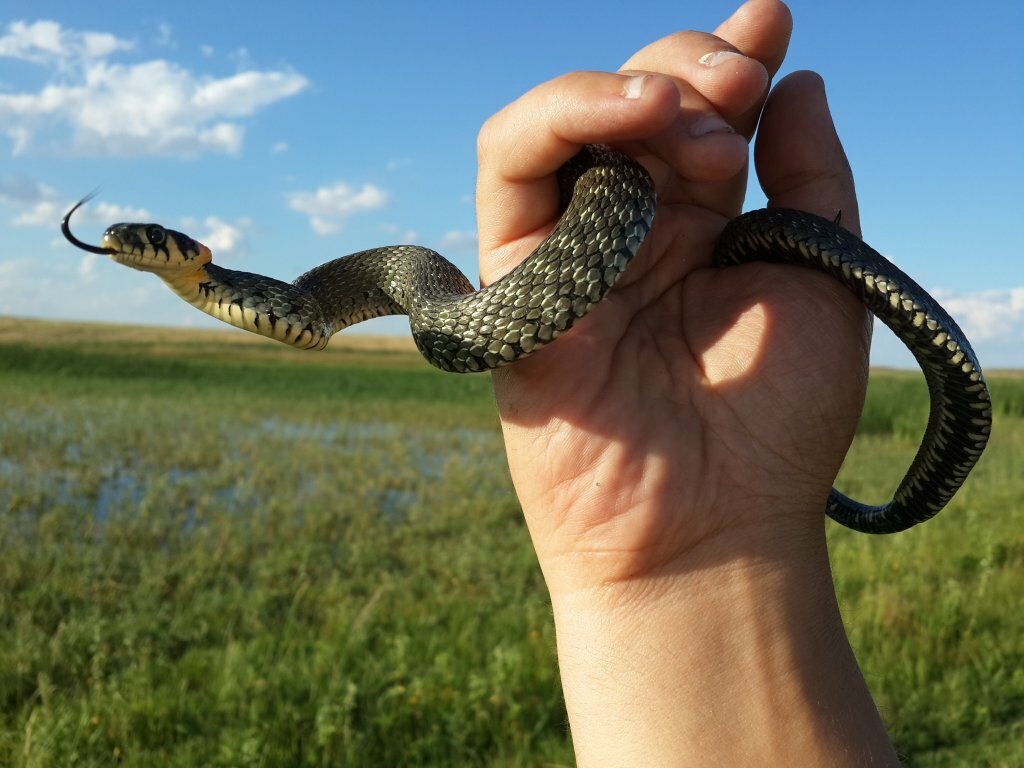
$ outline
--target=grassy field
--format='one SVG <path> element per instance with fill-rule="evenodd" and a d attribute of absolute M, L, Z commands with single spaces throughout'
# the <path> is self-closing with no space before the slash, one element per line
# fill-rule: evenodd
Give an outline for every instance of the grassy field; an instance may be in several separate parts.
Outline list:
<path fill-rule="evenodd" d="M 0 766 L 32 768 L 78 766 L 571 766 L 547 598 L 507 475 L 488 377 L 446 376 L 425 366 L 405 342 L 379 346 L 348 335 L 338 349 L 308 356 L 240 334 L 0 321 Z M 1024 376 L 992 375 L 997 421 L 993 442 L 969 483 L 940 517 L 905 535 L 872 538 L 830 527 L 833 565 L 847 625 L 860 662 L 908 767 L 1024 766 L 1024 394 Z M 911 459 L 926 413 L 926 393 L 919 376 L 876 371 L 858 437 L 838 484 L 854 496 L 881 501 Z"/>

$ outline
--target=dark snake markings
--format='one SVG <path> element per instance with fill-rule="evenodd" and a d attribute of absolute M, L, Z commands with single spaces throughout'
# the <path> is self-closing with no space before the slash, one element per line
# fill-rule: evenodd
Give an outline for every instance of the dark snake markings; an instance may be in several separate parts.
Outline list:
<path fill-rule="evenodd" d="M 212 264 L 209 249 L 185 235 L 153 224 L 117 224 L 106 230 L 100 248 L 79 241 L 70 233 L 69 218 L 83 200 L 63 218 L 62 233 L 76 246 L 109 256 L 120 263 L 159 275 L 182 299 L 229 324 L 303 348 L 324 348 L 333 333 L 368 318 L 392 314 L 408 314 L 415 343 L 429 362 L 446 371 L 463 372 L 487 370 L 515 361 L 554 340 L 598 304 L 633 259 L 652 223 L 655 211 L 655 187 L 645 170 L 626 156 L 605 147 L 588 146 L 558 173 L 566 210 L 554 230 L 525 261 L 496 283 L 478 291 L 456 267 L 434 251 L 418 246 L 383 247 L 348 255 L 316 267 L 290 284 L 259 275 L 225 269 Z M 889 504 L 865 506 L 832 489 L 825 508 L 828 514 L 843 525 L 872 534 L 900 531 L 932 517 L 950 500 L 979 458 L 987 442 L 991 424 L 991 401 L 985 380 L 972 348 L 957 324 L 931 296 L 884 257 L 833 222 L 798 210 L 764 209 L 742 215 L 728 223 L 717 242 L 715 260 L 721 266 L 756 261 L 803 264 L 824 271 L 847 287 L 908 346 L 924 372 L 931 400 L 928 423 L 919 450 Z"/>

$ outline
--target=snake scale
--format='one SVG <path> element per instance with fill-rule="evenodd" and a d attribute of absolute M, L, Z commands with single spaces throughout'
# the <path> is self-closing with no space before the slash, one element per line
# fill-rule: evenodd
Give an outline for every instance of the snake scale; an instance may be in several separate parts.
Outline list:
<path fill-rule="evenodd" d="M 406 245 L 377 248 L 345 256 L 314 268 L 291 283 L 213 265 L 210 249 L 184 234 L 153 224 L 117 224 L 105 230 L 100 247 L 86 244 L 70 234 L 69 218 L 88 198 L 75 205 L 62 221 L 62 232 L 72 244 L 137 269 L 155 273 L 185 301 L 230 324 L 305 349 L 323 349 L 333 333 L 368 318 L 393 314 L 408 314 L 416 345 L 429 362 L 448 372 L 484 371 L 513 362 L 553 341 L 598 304 L 628 266 L 652 226 L 656 205 L 655 187 L 646 171 L 633 160 L 605 146 L 586 146 L 558 172 L 564 213 L 552 232 L 527 259 L 498 281 L 478 291 L 454 265 L 428 248 Z M 716 245 L 715 262 L 722 266 L 757 260 L 800 264 L 819 269 L 839 280 L 906 344 L 922 368 L 931 398 L 930 414 L 920 448 L 890 503 L 864 506 L 833 489 L 826 503 L 826 513 L 844 526 L 873 534 L 900 531 L 932 517 L 950 500 L 977 461 L 989 437 L 992 413 L 989 391 L 977 359 L 966 337 L 948 313 L 923 289 L 879 253 L 831 221 L 804 212 L 782 209 L 764 209 L 743 214 L 727 224 Z"/>

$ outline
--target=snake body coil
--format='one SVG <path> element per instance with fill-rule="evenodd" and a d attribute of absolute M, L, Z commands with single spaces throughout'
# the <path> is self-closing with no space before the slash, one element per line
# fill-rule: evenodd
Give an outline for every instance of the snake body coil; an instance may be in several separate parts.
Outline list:
<path fill-rule="evenodd" d="M 71 234 L 68 221 L 83 199 L 64 218 L 61 231 L 72 244 L 135 268 L 156 273 L 184 300 L 232 325 L 304 348 L 322 349 L 334 332 L 365 319 L 390 314 L 408 314 L 415 343 L 429 362 L 448 372 L 484 371 L 519 359 L 558 337 L 600 302 L 634 257 L 651 226 L 655 210 L 655 190 L 647 171 L 627 157 L 605 147 L 587 146 L 559 174 L 565 212 L 553 231 L 526 260 L 494 284 L 477 291 L 457 268 L 434 251 L 417 246 L 393 246 L 360 252 L 323 264 L 289 284 L 264 276 L 217 267 L 208 248 L 183 234 L 152 224 L 117 224 L 106 230 L 100 248 L 81 242 Z M 741 215 L 727 225 L 716 246 L 716 262 L 722 266 L 754 260 L 803 264 L 827 272 L 846 286 L 905 342 L 922 367 L 931 397 L 931 410 L 922 445 L 891 503 L 867 507 L 832 490 L 825 509 L 842 525 L 876 534 L 903 530 L 936 514 L 958 489 L 984 449 L 991 425 L 991 400 L 980 366 L 966 338 L 949 315 L 919 286 L 886 259 L 832 222 L 800 211 L 769 209 Z"/>

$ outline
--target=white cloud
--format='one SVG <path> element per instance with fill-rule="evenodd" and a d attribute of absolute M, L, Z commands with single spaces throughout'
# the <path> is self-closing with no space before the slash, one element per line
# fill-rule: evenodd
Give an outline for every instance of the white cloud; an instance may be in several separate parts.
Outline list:
<path fill-rule="evenodd" d="M 192 106 L 204 112 L 232 117 L 246 116 L 275 101 L 294 95 L 306 87 L 308 81 L 303 77 L 289 72 L 264 72 L 248 71 L 226 78 L 210 81 L 198 87 L 191 97 Z"/>
<path fill-rule="evenodd" d="M 30 61 L 60 75 L 36 92 L 0 93 L 0 129 L 10 138 L 13 154 L 68 147 L 79 154 L 106 155 L 193 155 L 205 152 L 239 153 L 245 132 L 237 120 L 250 116 L 266 106 L 304 91 L 310 83 L 303 75 L 289 71 L 259 71 L 251 69 L 221 79 L 195 73 L 175 63 L 160 58 L 125 65 L 107 60 L 113 53 L 132 49 L 134 44 L 107 34 L 66 30 L 54 21 L 39 21 L 30 25 L 17 21 L 0 40 L 0 55 Z"/>
<path fill-rule="evenodd" d="M 17 226 L 38 227 L 53 226 L 62 219 L 64 213 L 54 200 L 43 200 L 32 204 L 12 219 L 12 223 Z"/>
<path fill-rule="evenodd" d="M 343 182 L 338 182 L 330 186 L 321 187 L 312 192 L 303 191 L 290 193 L 287 197 L 288 204 L 291 209 L 309 216 L 311 226 L 317 234 L 326 235 L 339 231 L 347 218 L 353 214 L 382 208 L 388 201 L 388 195 L 386 191 L 372 184 L 365 184 L 358 190 Z"/>
<path fill-rule="evenodd" d="M 452 230 L 441 236 L 440 243 L 440 249 L 443 251 L 476 251 L 478 244 L 478 238 L 476 232 L 457 230 Z"/>
<path fill-rule="evenodd" d="M 60 198 L 56 190 L 43 183 L 36 182 L 23 176 L 0 179 L 0 203 L 17 211 L 11 222 L 18 226 L 53 226 L 60 218 Z"/>
<path fill-rule="evenodd" d="M 252 227 L 252 220 L 243 216 L 230 222 L 213 215 L 204 218 L 186 217 L 179 219 L 177 224 L 170 222 L 163 222 L 208 246 L 213 253 L 215 262 L 222 264 L 227 256 L 235 257 L 248 251 L 247 233 Z"/>
<path fill-rule="evenodd" d="M 1024 286 L 963 293 L 941 289 L 933 292 L 935 299 L 953 316 L 972 342 L 982 342 L 992 340 L 1024 342 L 1024 290 Z"/>
<path fill-rule="evenodd" d="M 311 227 L 317 235 L 325 236 L 336 233 L 341 229 L 341 225 L 338 221 L 318 216 L 312 216 L 310 220 Z"/>
<path fill-rule="evenodd" d="M 76 201 L 65 198 L 50 186 L 21 176 L 0 179 L 0 205 L 13 209 L 15 213 L 10 222 L 16 226 L 29 227 L 54 228 Z M 97 223 L 108 225 L 118 222 L 151 220 L 151 215 L 146 209 L 116 204 L 99 200 L 81 208 L 75 215 L 76 222 Z"/>
<path fill-rule="evenodd" d="M 0 57 L 7 57 L 58 68 L 65 68 L 71 60 L 86 60 L 103 58 L 117 51 L 125 51 L 134 49 L 134 43 L 107 33 L 85 32 L 63 29 L 58 22 L 44 20 L 31 23 L 16 21 L 8 25 L 6 34 L 0 37 Z"/>
<path fill-rule="evenodd" d="M 247 219 L 240 220 L 234 224 L 222 220 L 214 216 L 210 216 L 203 221 L 203 230 L 197 234 L 196 239 L 209 247 L 216 257 L 233 253 L 241 249 L 245 238 L 243 228 L 247 228 L 250 223 Z"/>
<path fill-rule="evenodd" d="M 11 221 L 16 226 L 54 229 L 66 213 L 74 205 L 74 201 L 66 200 L 50 186 L 21 176 L 0 179 L 0 205 L 13 209 L 15 213 Z M 208 216 L 204 219 L 186 218 L 180 220 L 180 229 L 209 247 L 219 257 L 246 252 L 246 233 L 252 226 L 252 221 L 244 216 L 229 222 L 216 216 Z M 99 225 L 104 228 L 116 223 L 127 222 L 149 223 L 154 221 L 154 215 L 147 209 L 99 200 L 94 200 L 75 213 L 75 225 Z M 83 261 L 79 276 L 93 275 L 95 269 L 95 259 Z M 172 222 L 156 222 L 173 226 Z M 64 245 L 63 239 L 57 239 L 59 244 Z"/>
<path fill-rule="evenodd" d="M 125 222 L 148 222 L 152 221 L 152 215 L 147 209 L 110 203 L 103 201 L 99 201 L 92 205 L 87 218 L 96 221 L 103 222 L 108 225 Z M 76 216 L 87 209 L 83 208 L 76 212 Z"/>

